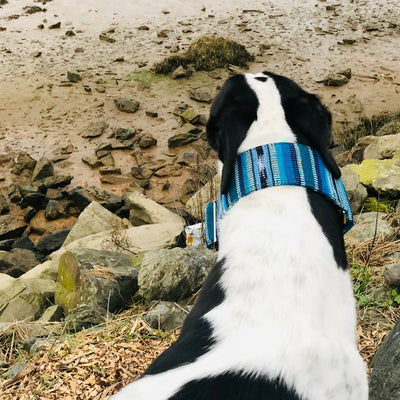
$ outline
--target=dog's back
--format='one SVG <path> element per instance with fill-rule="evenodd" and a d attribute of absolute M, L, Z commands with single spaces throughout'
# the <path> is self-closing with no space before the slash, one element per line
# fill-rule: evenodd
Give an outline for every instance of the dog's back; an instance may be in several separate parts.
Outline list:
<path fill-rule="evenodd" d="M 225 215 L 220 224 L 218 261 L 206 282 L 195 306 L 187 318 L 178 341 L 153 363 L 142 378 L 123 389 L 114 399 L 151 400 L 248 400 L 252 399 L 289 400 L 366 400 L 368 396 L 365 368 L 355 345 L 355 307 L 342 236 L 343 216 L 337 207 L 319 193 L 297 186 L 280 186 L 254 192 L 240 199 Z M 295 142 L 315 148 L 335 177 L 341 174 L 328 150 L 330 135 L 330 115 L 315 96 L 308 94 L 287 78 L 268 73 L 238 75 L 227 81 L 213 104 L 207 130 L 209 141 L 223 163 L 221 191 L 227 190 L 237 154 L 257 146 L 277 142 Z"/>

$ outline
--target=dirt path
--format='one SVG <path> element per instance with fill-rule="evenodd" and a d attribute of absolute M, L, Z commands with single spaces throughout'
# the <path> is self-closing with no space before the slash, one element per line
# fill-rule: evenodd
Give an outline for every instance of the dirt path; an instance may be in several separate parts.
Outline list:
<path fill-rule="evenodd" d="M 105 0 L 55 0 L 36 2 L 25 0 L 9 0 L 8 4 L 0 6 L 0 154 L 8 154 L 24 150 L 36 158 L 46 156 L 51 159 L 70 142 L 75 149 L 68 159 L 57 163 L 60 170 L 74 175 L 73 185 L 100 184 L 98 172 L 82 163 L 81 156 L 93 153 L 95 148 L 118 127 L 142 129 L 157 138 L 159 144 L 147 154 L 173 161 L 172 155 L 191 150 L 189 145 L 173 151 L 168 149 L 167 141 L 180 125 L 179 118 L 172 114 L 178 102 L 186 102 L 206 116 L 210 105 L 189 100 L 189 92 L 192 87 L 207 86 L 215 88 L 223 82 L 204 73 L 194 74 L 190 79 L 177 81 L 162 77 L 155 79 L 146 71 L 155 62 L 169 55 L 175 50 L 184 51 L 194 39 L 204 34 L 224 36 L 244 44 L 257 58 L 250 66 L 250 72 L 269 70 L 291 77 L 307 89 L 321 96 L 333 113 L 336 128 L 363 115 L 368 115 L 400 109 L 400 3 L 396 0 L 377 2 L 371 0 L 315 1 L 300 2 L 276 0 L 267 2 L 236 0 L 226 1 L 165 0 L 149 4 L 143 0 L 110 2 Z M 173 204 L 180 196 L 182 183 L 191 173 L 184 169 L 182 176 L 154 179 L 149 195 L 164 203 Z M 337 72 L 351 67 L 352 77 L 347 85 L 336 88 L 328 88 L 317 82 L 331 72 Z M 110 126 L 102 137 L 89 141 L 81 136 L 91 121 L 105 120 Z M 130 97 L 140 102 L 140 110 L 134 114 L 121 113 L 113 104 L 116 97 Z M 113 156 L 124 174 L 128 174 L 133 163 L 129 151 L 116 151 Z M 66 71 L 80 72 L 82 82 L 71 84 L 66 83 Z M 12 178 L 0 164 L 1 185 L 6 186 L 11 183 Z M 106 34 L 116 42 L 110 43 L 99 39 L 99 33 L 112 29 Z M 35 6 L 47 10 L 29 14 L 28 6 Z M 158 118 L 148 117 L 146 111 L 157 110 Z M 108 190 L 121 191 L 121 186 L 106 185 Z M 171 189 L 160 192 L 167 178 Z M 48 29 L 59 21 L 62 25 L 57 29 Z M 228 71 L 220 71 L 221 79 L 228 76 Z M 167 28 L 163 38 L 156 35 Z M 149 30 L 136 29 L 145 24 Z"/>

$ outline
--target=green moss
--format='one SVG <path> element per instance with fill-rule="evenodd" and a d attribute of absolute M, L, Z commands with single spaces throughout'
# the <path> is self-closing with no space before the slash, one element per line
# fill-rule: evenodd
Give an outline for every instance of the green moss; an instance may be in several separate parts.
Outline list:
<path fill-rule="evenodd" d="M 391 212 L 392 209 L 391 202 L 387 200 L 379 200 L 379 202 L 376 198 L 370 197 L 368 197 L 364 202 L 363 207 L 364 211 L 368 212 L 373 211 L 375 211 L 387 213 Z"/>
<path fill-rule="evenodd" d="M 371 185 L 373 180 L 381 178 L 387 175 L 389 170 L 392 168 L 394 161 L 392 160 L 379 160 L 372 159 L 368 160 L 365 160 L 360 164 L 357 165 L 352 163 L 351 168 L 360 175 L 360 182 L 365 185 Z"/>
<path fill-rule="evenodd" d="M 186 68 L 190 66 L 197 71 L 210 71 L 219 68 L 227 67 L 230 64 L 243 67 L 250 61 L 254 61 L 254 56 L 248 53 L 244 46 L 237 43 L 231 40 L 220 37 L 217 38 L 204 36 L 200 38 L 195 42 L 191 44 L 185 54 L 172 56 L 159 63 L 156 63 L 153 68 L 157 74 L 168 74 L 175 70 L 179 66 Z"/>

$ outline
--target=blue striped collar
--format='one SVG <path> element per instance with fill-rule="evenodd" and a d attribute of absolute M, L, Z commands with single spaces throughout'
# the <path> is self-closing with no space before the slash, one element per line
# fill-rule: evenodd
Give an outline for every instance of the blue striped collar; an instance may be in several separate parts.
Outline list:
<path fill-rule="evenodd" d="M 218 200 L 207 204 L 205 211 L 205 236 L 207 247 L 215 248 L 218 241 L 218 221 L 223 218 L 225 212 L 241 198 L 255 191 L 273 186 L 290 185 L 300 186 L 311 189 L 324 195 L 342 210 L 344 217 L 343 233 L 349 231 L 354 224 L 352 213 L 347 195 L 341 179 L 335 179 L 323 162 L 319 153 L 310 147 L 296 143 L 282 143 L 267 144 L 250 149 L 238 155 L 227 194 L 220 194 Z"/>

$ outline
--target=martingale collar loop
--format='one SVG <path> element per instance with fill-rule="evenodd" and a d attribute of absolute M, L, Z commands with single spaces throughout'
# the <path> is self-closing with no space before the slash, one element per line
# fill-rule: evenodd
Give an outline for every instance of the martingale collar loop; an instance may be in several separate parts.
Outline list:
<path fill-rule="evenodd" d="M 241 198 L 255 191 L 274 186 L 291 185 L 300 186 L 311 189 L 322 194 L 342 210 L 344 218 L 343 233 L 351 229 L 354 223 L 350 204 L 342 180 L 334 178 L 324 163 L 319 153 L 315 150 L 302 144 L 281 142 L 263 145 L 248 150 L 238 155 L 232 175 L 228 193 L 224 195 L 220 194 L 218 200 L 207 204 L 205 211 L 205 236 L 207 247 L 215 248 L 218 242 L 218 226 L 226 211 L 231 207 Z"/>

